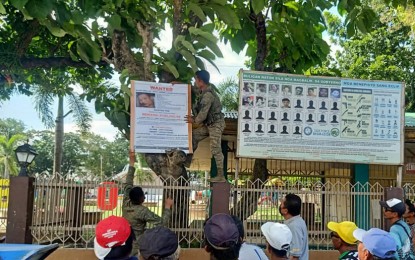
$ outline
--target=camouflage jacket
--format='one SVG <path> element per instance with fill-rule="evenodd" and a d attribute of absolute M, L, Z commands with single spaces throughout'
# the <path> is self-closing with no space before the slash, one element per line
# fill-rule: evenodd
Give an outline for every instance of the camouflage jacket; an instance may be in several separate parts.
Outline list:
<path fill-rule="evenodd" d="M 158 216 L 158 215 L 151 211 L 145 206 L 141 205 L 132 204 L 129 198 L 129 193 L 133 187 L 133 181 L 135 169 L 134 167 L 130 166 L 128 170 L 124 191 L 124 196 L 123 200 L 122 213 L 123 217 L 127 219 L 131 226 L 134 231 L 136 238 L 143 234 L 146 228 L 147 223 L 151 223 L 155 226 L 159 226 L 162 225 L 167 226 L 169 221 L 171 217 L 171 210 L 166 208 L 164 209 L 162 217 Z"/>
<path fill-rule="evenodd" d="M 222 107 L 219 96 L 213 91 L 211 87 L 208 88 L 201 92 L 198 98 L 198 101 L 196 105 L 196 116 L 194 120 L 195 124 L 204 124 L 208 126 L 215 123 L 224 122 L 224 117 L 221 111 Z"/>

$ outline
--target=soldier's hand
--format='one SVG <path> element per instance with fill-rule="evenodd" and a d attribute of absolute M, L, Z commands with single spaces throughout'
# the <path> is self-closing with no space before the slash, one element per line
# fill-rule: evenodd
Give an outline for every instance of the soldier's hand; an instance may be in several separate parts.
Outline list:
<path fill-rule="evenodd" d="M 169 198 L 166 198 L 165 203 L 165 208 L 171 209 L 170 208 L 172 207 L 173 203 L 173 199 Z"/>
<path fill-rule="evenodd" d="M 190 124 L 194 123 L 194 118 L 192 116 L 186 115 L 185 117 L 185 121 L 186 123 L 190 123 Z"/>

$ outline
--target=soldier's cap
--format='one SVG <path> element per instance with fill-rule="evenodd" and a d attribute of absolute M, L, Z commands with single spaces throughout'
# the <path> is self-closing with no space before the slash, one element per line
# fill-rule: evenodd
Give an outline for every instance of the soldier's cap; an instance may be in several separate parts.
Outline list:
<path fill-rule="evenodd" d="M 353 231 L 357 229 L 357 225 L 353 222 L 347 221 L 336 223 L 338 222 L 328 222 L 327 227 L 331 230 L 337 233 L 340 238 L 345 242 L 348 244 L 354 244 L 357 242 L 355 237 L 353 235 Z"/>
<path fill-rule="evenodd" d="M 376 228 L 371 228 L 370 230 L 366 231 L 362 229 L 356 229 L 353 233 L 354 237 L 359 241 L 363 243 L 364 246 L 372 255 L 382 259 L 386 258 L 388 259 L 393 257 L 396 251 L 397 246 L 394 238 L 387 232 L 383 230 Z"/>
<path fill-rule="evenodd" d="M 205 70 L 200 70 L 195 73 L 198 78 L 207 84 L 209 84 L 210 78 L 210 73 Z"/>
<path fill-rule="evenodd" d="M 405 205 L 402 201 L 402 200 L 395 198 L 393 198 L 386 201 L 381 201 L 379 202 L 382 207 L 392 210 L 394 212 L 396 212 L 401 215 L 405 213 L 406 209 Z"/>
<path fill-rule="evenodd" d="M 157 257 L 161 258 L 169 256 L 176 252 L 179 246 L 178 243 L 178 237 L 174 232 L 167 228 L 162 226 L 159 226 L 154 228 L 146 230 L 139 240 L 140 255 L 146 259 L 150 257 Z"/>
<path fill-rule="evenodd" d="M 237 225 L 231 216 L 227 214 L 219 213 L 214 215 L 205 222 L 204 231 L 207 242 L 214 248 L 218 250 L 224 250 L 231 247 L 239 242 L 240 236 Z"/>
<path fill-rule="evenodd" d="M 125 245 L 127 240 L 130 236 L 132 231 L 129 222 L 125 218 L 116 216 L 111 216 L 100 221 L 97 225 L 95 230 L 94 247 L 94 251 L 96 256 L 100 259 L 104 259 L 110 253 L 112 249 L 123 246 Z"/>

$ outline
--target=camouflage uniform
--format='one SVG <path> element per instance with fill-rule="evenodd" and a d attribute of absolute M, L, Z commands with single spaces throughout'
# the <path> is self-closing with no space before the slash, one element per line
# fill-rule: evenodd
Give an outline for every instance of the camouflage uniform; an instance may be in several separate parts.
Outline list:
<path fill-rule="evenodd" d="M 132 254 L 137 256 L 139 247 L 138 246 L 139 237 L 143 234 L 146 229 L 147 222 L 151 223 L 155 226 L 161 226 L 159 225 L 167 226 L 169 221 L 171 217 L 171 209 L 164 208 L 162 217 L 159 216 L 151 211 L 146 207 L 142 205 L 132 204 L 129 198 L 129 193 L 133 187 L 133 181 L 135 169 L 134 167 L 130 166 L 128 170 L 124 191 L 124 196 L 123 200 L 122 213 L 123 217 L 127 219 L 131 226 L 135 234 L 136 240 L 133 244 Z"/>
<path fill-rule="evenodd" d="M 195 109 L 196 115 L 195 113 L 194 124 L 200 124 L 200 127 L 193 129 L 192 140 L 193 151 L 195 152 L 198 146 L 198 143 L 207 137 L 210 137 L 210 146 L 211 152 L 215 159 L 219 176 L 223 176 L 224 172 L 223 170 L 224 158 L 221 147 L 221 138 L 225 125 L 224 117 L 222 111 L 222 106 L 218 96 L 209 86 L 204 91 L 200 92 Z"/>

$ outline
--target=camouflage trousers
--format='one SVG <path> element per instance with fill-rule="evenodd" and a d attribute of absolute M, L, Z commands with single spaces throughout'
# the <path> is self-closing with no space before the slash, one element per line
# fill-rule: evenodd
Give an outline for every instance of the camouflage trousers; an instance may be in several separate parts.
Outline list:
<path fill-rule="evenodd" d="M 218 170 L 218 175 L 223 174 L 224 156 L 222 152 L 221 143 L 221 139 L 223 131 L 225 127 L 225 121 L 221 121 L 208 126 L 204 125 L 200 127 L 193 130 L 192 136 L 192 140 L 193 152 L 195 152 L 198 146 L 199 142 L 208 137 L 210 137 L 210 147 L 212 155 L 215 159 Z"/>

